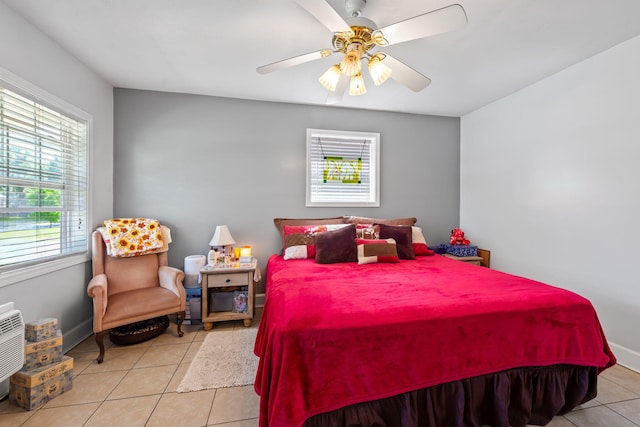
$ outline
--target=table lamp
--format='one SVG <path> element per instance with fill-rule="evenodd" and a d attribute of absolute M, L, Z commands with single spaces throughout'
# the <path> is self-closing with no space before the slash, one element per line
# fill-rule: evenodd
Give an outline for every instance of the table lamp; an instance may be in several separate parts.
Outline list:
<path fill-rule="evenodd" d="M 216 227 L 214 234 L 209 244 L 210 246 L 215 247 L 222 247 L 225 255 L 230 255 L 232 245 L 235 244 L 235 241 L 231 235 L 227 225 L 221 225 Z"/>

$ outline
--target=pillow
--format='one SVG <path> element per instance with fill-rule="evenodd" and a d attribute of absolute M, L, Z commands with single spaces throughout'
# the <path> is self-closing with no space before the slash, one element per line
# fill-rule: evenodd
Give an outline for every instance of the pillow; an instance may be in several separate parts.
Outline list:
<path fill-rule="evenodd" d="M 350 216 L 346 216 L 344 222 L 354 224 L 374 224 L 397 225 L 402 225 L 411 226 L 415 225 L 417 219 L 412 217 L 412 218 L 381 219 L 370 218 L 366 217 Z"/>
<path fill-rule="evenodd" d="M 285 260 L 294 259 L 310 259 L 315 258 L 315 236 L 319 233 L 340 228 L 346 226 L 346 224 L 327 224 L 329 225 L 294 226 L 284 225 L 284 247 L 283 256 Z"/>
<path fill-rule="evenodd" d="M 334 217 L 332 218 L 304 219 L 288 218 L 274 218 L 274 223 L 280 235 L 282 242 L 282 250 L 284 251 L 285 247 L 284 236 L 284 225 L 295 226 L 304 225 L 311 226 L 315 225 L 338 224 L 343 224 L 347 223 L 343 219 L 343 217 Z"/>
<path fill-rule="evenodd" d="M 358 260 L 355 236 L 355 225 L 352 224 L 333 231 L 327 231 L 316 235 L 316 254 L 315 259 L 316 263 L 325 264 L 348 262 L 357 262 Z"/>
<path fill-rule="evenodd" d="M 383 263 L 398 263 L 399 261 L 396 247 L 396 243 L 394 239 L 387 239 L 383 240 L 377 239 L 356 239 L 358 259 L 358 264 Z"/>
<path fill-rule="evenodd" d="M 356 238 L 365 239 L 378 239 L 379 232 L 379 228 L 377 225 L 369 224 L 356 224 Z"/>
<path fill-rule="evenodd" d="M 399 258 L 402 259 L 415 260 L 415 255 L 412 244 L 412 227 L 403 225 L 391 225 L 379 224 L 380 229 L 379 238 L 384 239 L 393 238 L 396 242 L 397 250 Z"/>
<path fill-rule="evenodd" d="M 422 228 L 413 226 L 412 229 L 412 244 L 414 251 L 415 256 L 425 256 L 432 255 L 436 252 L 428 248 L 426 240 L 422 232 Z"/>

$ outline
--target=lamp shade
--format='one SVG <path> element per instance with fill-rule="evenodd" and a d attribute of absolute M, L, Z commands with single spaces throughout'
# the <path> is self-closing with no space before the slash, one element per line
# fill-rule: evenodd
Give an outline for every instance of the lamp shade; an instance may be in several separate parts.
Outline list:
<path fill-rule="evenodd" d="M 366 93 L 366 90 L 363 79 L 362 74 L 358 73 L 357 75 L 351 77 L 349 91 L 349 95 L 356 96 Z"/>
<path fill-rule="evenodd" d="M 379 85 L 386 81 L 393 71 L 387 65 L 383 63 L 384 56 L 377 54 L 372 56 L 368 63 L 368 68 L 372 79 L 375 85 Z"/>
<path fill-rule="evenodd" d="M 340 69 L 338 65 L 334 65 L 328 69 L 319 79 L 320 83 L 326 88 L 331 91 L 335 91 L 341 73 Z"/>
<path fill-rule="evenodd" d="M 210 242 L 209 241 L 209 246 L 226 246 L 235 244 L 235 241 L 230 233 L 227 225 L 221 225 L 216 227 L 214 234 Z"/>

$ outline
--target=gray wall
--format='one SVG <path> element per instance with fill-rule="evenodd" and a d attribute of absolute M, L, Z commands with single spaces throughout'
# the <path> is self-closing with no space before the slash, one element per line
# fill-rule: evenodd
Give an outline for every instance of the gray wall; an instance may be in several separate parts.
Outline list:
<path fill-rule="evenodd" d="M 205 254 L 216 225 L 227 224 L 237 244 L 251 244 L 263 268 L 269 256 L 279 250 L 278 235 L 272 221 L 274 217 L 317 217 L 341 215 L 362 215 L 374 217 L 416 216 L 430 244 L 444 242 L 459 219 L 459 118 L 441 117 L 274 103 L 202 96 L 121 89 L 114 90 L 115 117 L 114 142 L 114 216 L 153 216 L 172 229 L 173 243 L 170 250 L 170 264 L 182 268 L 186 255 Z M 381 136 L 381 206 L 377 208 L 305 208 L 306 128 L 314 128 L 379 132 Z"/>
<path fill-rule="evenodd" d="M 577 292 L 593 301 L 613 351 L 621 364 L 640 371 L 640 290 L 635 246 L 640 238 L 640 229 L 635 226 L 640 217 L 640 171 L 638 167 L 640 124 L 640 82 L 637 77 L 640 73 L 640 37 L 636 37 L 462 118 L 461 157 L 461 222 L 467 233 L 492 251 L 492 266 L 511 273 L 526 276 Z"/>
<path fill-rule="evenodd" d="M 93 119 L 91 155 L 95 162 L 89 171 L 94 192 L 90 197 L 91 222 L 94 227 L 103 219 L 112 215 L 113 131 L 113 102 L 112 87 L 84 65 L 1 2 L 0 3 L 0 66 L 23 80 L 91 114 Z M 27 322 L 46 317 L 57 317 L 64 336 L 64 350 L 69 349 L 92 332 L 92 302 L 85 292 L 91 269 L 90 261 L 27 280 L 0 287 L 0 303 L 14 301 Z"/>

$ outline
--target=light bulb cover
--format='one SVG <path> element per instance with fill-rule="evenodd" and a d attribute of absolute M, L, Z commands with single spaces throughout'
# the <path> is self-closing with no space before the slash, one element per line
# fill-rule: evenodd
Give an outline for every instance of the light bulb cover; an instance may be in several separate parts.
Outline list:
<path fill-rule="evenodd" d="M 349 91 L 349 95 L 354 96 L 362 95 L 366 93 L 366 89 L 363 77 L 361 73 L 351 76 Z"/>
<path fill-rule="evenodd" d="M 340 63 L 340 70 L 346 75 L 351 77 L 361 73 L 362 67 L 361 61 L 362 57 L 363 49 L 361 43 L 352 43 L 348 46 L 343 58 Z"/>
<path fill-rule="evenodd" d="M 319 82 L 326 88 L 331 91 L 335 91 L 340 75 L 341 71 L 338 65 L 333 65 L 319 78 Z"/>
<path fill-rule="evenodd" d="M 347 52 L 343 58 L 340 63 L 340 69 L 345 75 L 350 76 L 354 76 L 360 73 L 362 68 L 361 61 L 359 55 L 355 52 Z"/>
<path fill-rule="evenodd" d="M 375 85 L 377 86 L 385 82 L 389 78 L 392 73 L 392 69 L 382 62 L 385 57 L 387 57 L 380 54 L 377 54 L 372 56 L 369 60 L 368 65 L 369 72 L 372 79 Z"/>

